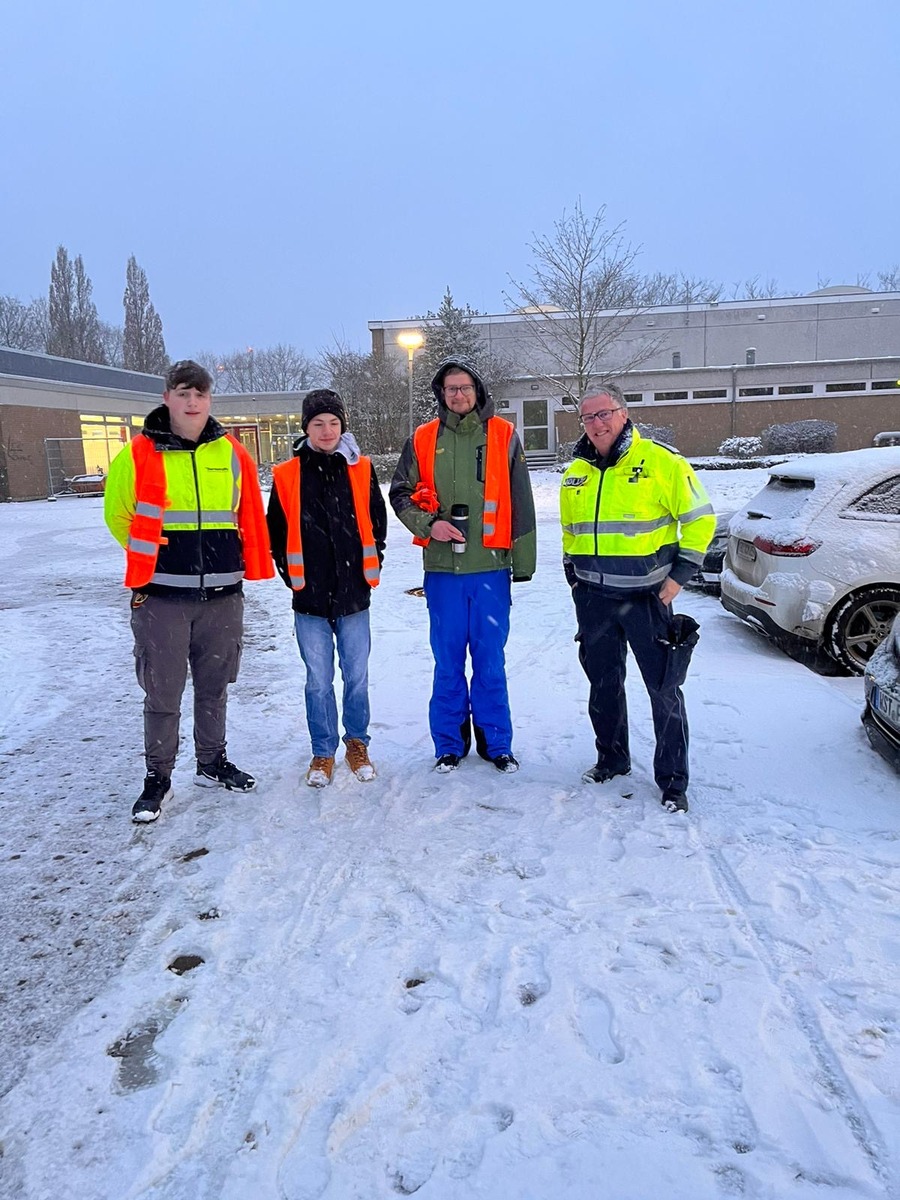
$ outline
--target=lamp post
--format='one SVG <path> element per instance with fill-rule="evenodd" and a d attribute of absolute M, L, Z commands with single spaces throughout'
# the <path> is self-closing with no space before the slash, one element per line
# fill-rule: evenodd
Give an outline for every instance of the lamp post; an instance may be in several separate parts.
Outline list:
<path fill-rule="evenodd" d="M 408 357 L 408 396 L 409 436 L 412 437 L 414 432 L 414 403 L 413 380 L 413 362 L 415 353 L 424 343 L 424 335 L 418 331 L 401 332 L 397 337 L 397 343 L 407 351 Z"/>

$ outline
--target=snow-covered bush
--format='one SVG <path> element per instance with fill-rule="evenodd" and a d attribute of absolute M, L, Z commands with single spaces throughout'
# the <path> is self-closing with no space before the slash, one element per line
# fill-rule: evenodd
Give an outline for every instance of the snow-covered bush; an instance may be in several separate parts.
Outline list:
<path fill-rule="evenodd" d="M 762 452 L 762 439 L 755 436 L 733 436 L 725 439 L 719 446 L 717 452 L 721 455 L 739 459 L 748 459 L 756 456 Z"/>
<path fill-rule="evenodd" d="M 637 428 L 641 436 L 674 447 L 675 432 L 673 428 L 666 426 L 661 426 L 650 423 L 640 422 L 635 422 Z"/>
<path fill-rule="evenodd" d="M 837 423 L 822 419 L 808 419 L 782 424 L 775 424 L 763 429 L 761 436 L 763 452 L 767 454 L 802 453 L 827 453 L 833 450 L 837 436 Z"/>

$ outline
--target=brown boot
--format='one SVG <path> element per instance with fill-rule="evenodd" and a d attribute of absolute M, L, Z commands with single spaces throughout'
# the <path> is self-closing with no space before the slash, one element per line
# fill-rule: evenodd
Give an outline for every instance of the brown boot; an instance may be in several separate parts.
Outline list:
<path fill-rule="evenodd" d="M 360 739 L 348 739 L 346 743 L 346 761 L 349 768 L 360 781 L 365 782 L 373 780 L 376 775 L 375 767 L 369 759 L 366 745 Z"/>
<path fill-rule="evenodd" d="M 331 783 L 335 762 L 335 757 L 314 756 L 306 775 L 306 782 L 309 787 L 325 787 Z"/>

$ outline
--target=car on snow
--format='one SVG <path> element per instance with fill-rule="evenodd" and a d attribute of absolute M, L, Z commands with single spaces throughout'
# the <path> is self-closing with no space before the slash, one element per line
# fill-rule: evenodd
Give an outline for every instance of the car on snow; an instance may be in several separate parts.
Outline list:
<path fill-rule="evenodd" d="M 825 655 L 851 673 L 861 674 L 900 611 L 900 446 L 801 457 L 772 468 L 764 488 L 732 518 L 721 582 L 721 602 L 728 611 L 763 629 L 777 644 L 804 659 L 815 661 Z"/>
<path fill-rule="evenodd" d="M 871 745 L 878 752 L 900 772 L 900 616 L 895 621 L 891 631 L 872 655 L 865 669 L 865 708 L 861 718 Z"/>
<path fill-rule="evenodd" d="M 712 595 L 720 595 L 720 577 L 724 561 L 728 538 L 728 528 L 733 512 L 729 511 L 717 514 L 715 533 L 705 553 L 702 564 L 693 577 L 687 581 L 687 586 Z"/>

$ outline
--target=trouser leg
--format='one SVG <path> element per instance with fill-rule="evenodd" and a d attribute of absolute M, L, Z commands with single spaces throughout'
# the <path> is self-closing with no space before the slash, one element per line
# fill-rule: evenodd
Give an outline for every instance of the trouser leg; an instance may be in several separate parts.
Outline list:
<path fill-rule="evenodd" d="M 371 645 L 369 613 L 368 609 L 335 620 L 335 633 L 338 657 L 343 684 L 342 701 L 342 716 L 346 739 L 358 739 L 368 746 L 370 740 L 368 731 L 370 716 L 368 688 L 368 663 Z"/>
<path fill-rule="evenodd" d="M 191 631 L 190 615 L 184 601 L 148 596 L 131 613 L 137 681 L 144 692 L 143 717 L 146 768 L 170 777 L 174 768 L 178 749 L 181 700 L 186 682 Z"/>
<path fill-rule="evenodd" d="M 665 638 L 671 618 L 671 609 L 661 603 L 656 595 L 645 595 L 637 599 L 626 618 L 626 633 L 650 698 L 656 742 L 654 773 L 656 783 L 664 793 L 682 793 L 687 790 L 689 778 L 689 737 L 685 703 L 680 687 L 662 687 L 669 651 L 659 640 Z"/>
<path fill-rule="evenodd" d="M 588 711 L 594 733 L 598 765 L 613 773 L 624 773 L 630 770 L 628 719 L 625 688 L 627 643 L 621 621 L 621 605 L 629 603 L 593 590 L 579 582 L 573 590 L 579 637 L 579 660 L 590 684 Z"/>
<path fill-rule="evenodd" d="M 300 653 L 306 669 L 305 697 L 306 715 L 313 757 L 334 757 L 339 744 L 337 707 L 334 689 L 334 635 L 331 624 L 326 618 L 295 612 L 294 619 L 296 636 Z"/>
<path fill-rule="evenodd" d="M 197 761 L 202 764 L 210 764 L 226 751 L 227 688 L 237 679 L 242 652 L 244 603 L 242 594 L 233 594 L 204 601 L 193 601 L 194 617 L 191 630 L 190 663 L 194 697 L 194 744 Z"/>
<path fill-rule="evenodd" d="M 469 644 L 472 662 L 471 697 L 472 718 L 476 728 L 482 731 L 487 756 L 491 758 L 512 752 L 512 725 L 505 668 L 505 647 L 510 630 L 511 574 L 506 570 L 480 573 L 470 576 L 469 617 Z"/>
<path fill-rule="evenodd" d="M 430 642 L 435 664 L 432 693 L 429 705 L 429 722 L 436 758 L 448 753 L 462 755 L 465 749 L 462 730 L 469 722 L 470 704 L 468 686 L 465 672 L 468 637 L 467 595 L 465 585 L 466 577 L 439 572 L 426 572 L 424 586 L 430 621 Z"/>

